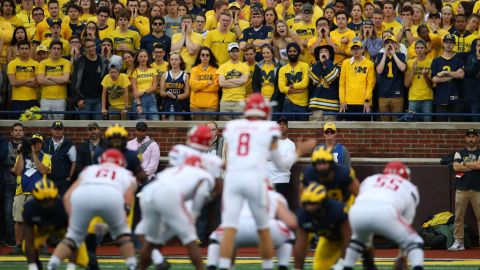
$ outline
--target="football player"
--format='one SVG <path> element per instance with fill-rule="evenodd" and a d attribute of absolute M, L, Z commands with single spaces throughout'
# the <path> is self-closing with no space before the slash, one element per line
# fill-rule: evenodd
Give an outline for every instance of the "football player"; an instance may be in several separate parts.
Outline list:
<path fill-rule="evenodd" d="M 129 270 L 135 270 L 137 266 L 137 261 L 135 255 L 135 251 L 131 237 L 131 231 L 127 224 L 126 212 L 129 212 L 133 199 L 136 186 L 135 178 L 131 172 L 125 169 L 126 161 L 122 153 L 116 149 L 108 149 L 102 153 L 99 159 L 99 165 L 93 165 L 89 166 L 81 172 L 78 179 L 65 195 L 64 200 L 65 207 L 70 217 L 69 221 L 69 225 L 66 237 L 62 240 L 56 248 L 48 264 L 48 270 L 53 270 L 58 268 L 63 260 L 79 247 L 84 240 L 87 233 L 87 229 L 92 218 L 98 216 L 104 219 L 109 227 L 110 233 L 119 245 L 120 252 L 126 260 L 126 264 Z"/>

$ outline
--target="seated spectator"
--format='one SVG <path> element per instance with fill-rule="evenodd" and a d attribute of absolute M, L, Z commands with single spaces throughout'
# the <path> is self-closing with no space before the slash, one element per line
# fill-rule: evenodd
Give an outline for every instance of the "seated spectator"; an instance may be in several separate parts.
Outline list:
<path fill-rule="evenodd" d="M 129 99 L 128 91 L 131 84 L 129 79 L 127 75 L 120 72 L 121 67 L 114 64 L 110 64 L 108 73 L 103 79 L 101 83 L 103 87 L 101 104 L 102 108 L 102 113 L 105 117 L 109 112 L 115 114 L 109 114 L 108 116 L 110 120 L 127 120 L 127 113 L 129 109 L 128 103 Z M 117 115 L 119 111 L 121 114 Z"/>
<path fill-rule="evenodd" d="M 219 84 L 217 71 L 218 67 L 215 57 L 212 52 L 208 47 L 203 46 L 201 48 L 194 65 L 191 71 L 189 83 L 191 92 L 190 99 L 190 112 L 214 112 L 218 111 L 218 104 L 219 100 L 218 93 L 220 87 Z M 216 116 L 210 115 L 192 115 L 192 120 L 199 121 L 207 121 L 214 120 Z"/>
<path fill-rule="evenodd" d="M 178 51 L 170 54 L 169 63 L 169 71 L 163 74 L 160 85 L 160 95 L 164 98 L 162 106 L 164 112 L 184 112 L 189 110 L 188 100 L 190 95 L 189 80 L 189 76 L 185 70 L 186 65 Z M 167 117 L 170 120 L 183 120 L 185 116 L 175 116 L 171 115 Z"/>
<path fill-rule="evenodd" d="M 129 74 L 131 82 L 133 97 L 134 97 L 133 104 L 134 111 L 136 109 L 139 114 L 139 119 L 159 120 L 158 110 L 156 98 L 158 77 L 157 76 L 157 71 L 151 67 L 149 62 L 148 53 L 146 50 L 140 50 L 136 55 L 134 61 L 134 70 Z M 148 114 L 142 115 L 142 113 L 150 113 Z"/>

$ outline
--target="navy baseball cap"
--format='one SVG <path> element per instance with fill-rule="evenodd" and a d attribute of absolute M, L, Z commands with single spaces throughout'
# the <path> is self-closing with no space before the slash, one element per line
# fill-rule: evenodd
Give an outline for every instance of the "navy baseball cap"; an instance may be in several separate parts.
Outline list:
<path fill-rule="evenodd" d="M 63 129 L 64 126 L 62 122 L 60 121 L 54 121 L 52 124 L 52 128 L 55 129 Z"/>

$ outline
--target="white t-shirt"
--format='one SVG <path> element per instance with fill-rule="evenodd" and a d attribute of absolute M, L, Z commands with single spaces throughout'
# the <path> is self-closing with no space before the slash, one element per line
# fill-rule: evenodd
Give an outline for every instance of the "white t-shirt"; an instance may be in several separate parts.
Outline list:
<path fill-rule="evenodd" d="M 269 154 L 268 161 L 268 177 L 274 184 L 285 183 L 289 183 L 290 179 L 291 172 L 290 170 L 294 163 L 291 163 L 288 169 L 281 169 L 277 168 L 275 164 L 271 161 L 271 157 Z M 288 138 L 284 139 L 278 139 L 278 151 L 283 159 L 290 160 L 296 160 L 294 159 L 288 159 L 285 157 L 292 156 L 296 156 L 296 145 Z"/>

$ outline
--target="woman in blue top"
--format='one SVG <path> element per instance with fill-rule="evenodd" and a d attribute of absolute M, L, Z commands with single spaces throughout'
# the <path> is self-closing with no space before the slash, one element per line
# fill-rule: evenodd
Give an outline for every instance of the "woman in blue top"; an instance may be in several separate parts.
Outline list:
<path fill-rule="evenodd" d="M 178 52 L 173 52 L 170 54 L 169 65 L 169 71 L 162 76 L 160 84 L 160 95 L 164 98 L 162 107 L 164 112 L 183 112 L 189 110 L 189 106 L 188 102 L 190 93 L 189 84 L 189 75 L 185 71 L 185 64 L 182 58 Z M 171 116 L 166 117 L 170 120 L 183 120 L 184 116 Z"/>

